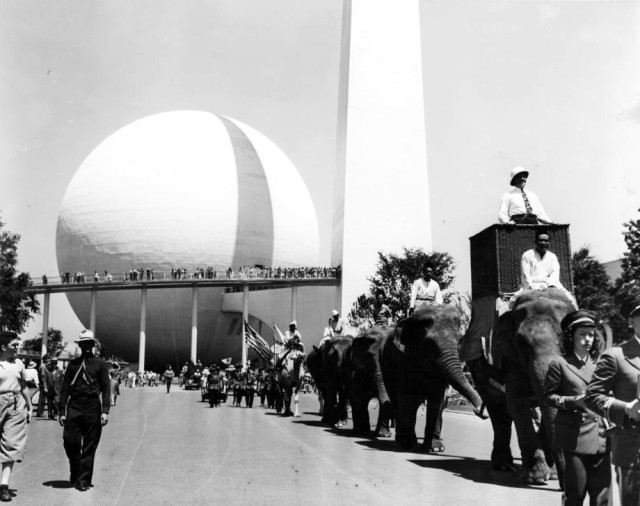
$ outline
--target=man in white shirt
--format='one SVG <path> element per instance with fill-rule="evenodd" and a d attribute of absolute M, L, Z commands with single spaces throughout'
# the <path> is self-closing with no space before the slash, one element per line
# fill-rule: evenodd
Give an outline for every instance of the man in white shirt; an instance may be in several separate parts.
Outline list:
<path fill-rule="evenodd" d="M 511 179 L 510 183 L 514 188 L 503 195 L 501 205 L 498 214 L 499 222 L 503 224 L 547 224 L 551 222 L 536 194 L 529 190 L 524 189 L 527 183 L 529 172 L 522 167 L 517 167 L 511 170 Z"/>
<path fill-rule="evenodd" d="M 535 248 L 526 251 L 521 258 L 521 289 L 515 293 L 511 301 L 513 303 L 518 295 L 524 290 L 543 290 L 553 287 L 563 292 L 574 305 L 577 310 L 577 305 L 573 295 L 560 283 L 560 266 L 556 255 L 552 252 L 548 250 L 550 238 L 549 234 L 544 231 L 538 231 L 536 235 Z"/>
<path fill-rule="evenodd" d="M 414 281 L 412 285 L 409 312 L 411 314 L 420 307 L 426 304 L 439 305 L 443 303 L 443 298 L 439 284 L 433 279 L 433 270 L 429 267 L 425 267 L 423 276 Z"/>

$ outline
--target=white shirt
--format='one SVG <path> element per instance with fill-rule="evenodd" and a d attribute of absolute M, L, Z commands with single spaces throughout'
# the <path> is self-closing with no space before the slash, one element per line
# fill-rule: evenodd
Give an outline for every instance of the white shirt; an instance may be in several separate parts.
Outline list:
<path fill-rule="evenodd" d="M 527 251 L 522 255 L 521 262 L 521 284 L 524 289 L 530 289 L 539 290 L 551 287 L 564 288 L 560 282 L 559 276 L 560 274 L 560 266 L 556 255 L 548 250 L 542 258 L 535 248 Z"/>
<path fill-rule="evenodd" d="M 443 304 L 443 299 L 442 294 L 438 283 L 432 279 L 427 282 L 422 278 L 420 278 L 413 282 L 411 290 L 410 308 L 415 308 L 416 300 L 421 300 L 421 305 L 427 301 L 436 304 Z"/>
<path fill-rule="evenodd" d="M 39 387 L 39 383 L 38 372 L 36 369 L 32 368 L 27 368 L 24 372 L 24 377 L 26 382 L 33 382 L 35 385 L 35 387 Z"/>
<path fill-rule="evenodd" d="M 514 187 L 503 195 L 501 205 L 498 214 L 499 223 L 508 223 L 511 216 L 527 213 L 521 189 Z M 533 214 L 544 221 L 551 222 L 551 220 L 545 211 L 539 199 L 535 193 L 525 188 L 525 192 L 530 203 Z"/>
<path fill-rule="evenodd" d="M 12 392 L 18 392 L 21 390 L 20 383 L 20 378 L 24 379 L 25 368 L 23 363 L 20 359 L 16 358 L 14 362 L 0 361 L 0 394 Z"/>

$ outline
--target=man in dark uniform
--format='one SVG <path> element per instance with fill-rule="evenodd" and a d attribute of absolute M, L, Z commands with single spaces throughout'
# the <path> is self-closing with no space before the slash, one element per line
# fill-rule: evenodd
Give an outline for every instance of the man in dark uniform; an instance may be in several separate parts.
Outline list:
<path fill-rule="evenodd" d="M 109 368 L 106 362 L 93 354 L 95 340 L 92 332 L 84 329 L 76 341 L 81 351 L 81 356 L 71 361 L 65 373 L 61 393 L 59 411 L 59 422 L 64 428 L 63 436 L 64 446 L 70 465 L 70 481 L 78 491 L 86 491 L 91 487 L 95 455 L 102 431 L 102 427 L 108 423 L 108 415 L 110 407 L 110 389 Z"/>
<path fill-rule="evenodd" d="M 635 335 L 627 341 L 604 352 L 598 362 L 592 379 L 587 388 L 584 402 L 587 407 L 616 425 L 611 438 L 612 462 L 616 469 L 622 505 L 640 505 L 640 298 L 632 303 L 629 317 Z"/>

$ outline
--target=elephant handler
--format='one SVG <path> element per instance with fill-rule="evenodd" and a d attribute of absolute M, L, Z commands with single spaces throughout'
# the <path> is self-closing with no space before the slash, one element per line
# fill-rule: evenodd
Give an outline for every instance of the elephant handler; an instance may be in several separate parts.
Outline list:
<path fill-rule="evenodd" d="M 82 354 L 70 362 L 65 372 L 60 399 L 59 422 L 64 428 L 63 436 L 64 446 L 70 465 L 70 481 L 78 491 L 87 491 L 92 485 L 95 454 L 101 437 L 102 427 L 107 424 L 110 407 L 110 387 L 109 368 L 106 362 L 94 354 L 95 339 L 91 330 L 83 330 L 77 342 Z"/>
<path fill-rule="evenodd" d="M 608 504 L 608 494 L 611 477 L 610 459 L 605 432 L 606 428 L 604 420 L 585 407 L 584 399 L 586 389 L 593 376 L 602 344 L 596 332 L 596 315 L 592 311 L 580 310 L 568 314 L 561 322 L 561 326 L 563 334 L 562 347 L 565 353 L 551 361 L 544 384 L 544 394 L 548 405 L 558 409 L 555 419 L 552 444 L 554 451 L 560 451 L 564 457 L 565 467 L 562 487 L 564 491 L 563 505 L 568 506 L 582 505 L 588 491 L 591 505 L 603 506 Z"/>
<path fill-rule="evenodd" d="M 409 313 L 410 315 L 416 310 L 426 304 L 435 305 L 439 305 L 443 303 L 443 297 L 438 283 L 433 278 L 433 268 L 426 266 L 423 270 L 423 276 L 415 280 L 412 285 L 411 290 Z"/>
<path fill-rule="evenodd" d="M 514 293 L 510 300 L 510 307 L 512 307 L 515 300 L 524 290 L 544 290 L 552 287 L 561 291 L 573 305 L 576 310 L 578 309 L 575 299 L 571 293 L 560 283 L 560 267 L 557 256 L 552 252 L 548 250 L 550 242 L 550 235 L 544 230 L 538 230 L 536 234 L 535 243 L 535 247 L 524 252 L 521 258 L 521 287 L 518 291 Z"/>
<path fill-rule="evenodd" d="M 612 463 L 616 467 L 617 481 L 620 491 L 620 502 L 622 506 L 633 505 L 640 505 L 640 326 L 640 298 L 632 302 L 629 318 L 634 331 L 634 336 L 620 345 L 606 350 L 601 356 L 586 392 L 585 401 L 586 406 L 616 425 L 612 433 L 611 445 L 612 453 Z"/>

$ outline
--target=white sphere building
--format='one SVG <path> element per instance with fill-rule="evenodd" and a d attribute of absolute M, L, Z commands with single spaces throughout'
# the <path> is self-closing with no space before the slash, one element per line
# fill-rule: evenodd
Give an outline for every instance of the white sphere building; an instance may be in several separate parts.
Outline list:
<path fill-rule="evenodd" d="M 220 115 L 196 111 L 175 111 L 146 117 L 124 127 L 103 141 L 84 161 L 68 186 L 58 218 L 56 243 L 58 266 L 61 272 L 102 273 L 106 270 L 116 276 L 135 268 L 153 268 L 154 272 L 212 267 L 219 271 L 255 264 L 277 267 L 313 266 L 318 264 L 319 240 L 316 214 L 308 191 L 300 175 L 285 154 L 262 134 L 240 122 Z M 152 290 L 148 292 L 146 332 L 147 363 L 180 362 L 190 357 L 191 290 L 186 288 Z M 219 288 L 202 288 L 198 300 L 198 357 L 211 360 L 239 354 L 241 343 L 234 301 Z M 130 360 L 137 358 L 140 317 L 140 290 L 99 292 L 97 302 L 96 335 L 115 353 Z M 262 310 L 268 328 L 272 317 L 282 322 L 290 308 L 287 290 L 270 291 L 273 296 Z M 68 293 L 69 303 L 83 324 L 89 326 L 90 296 L 86 293 Z M 254 305 L 252 323 L 261 327 L 260 308 Z M 317 296 L 301 294 L 300 306 L 303 311 L 307 300 Z"/>

